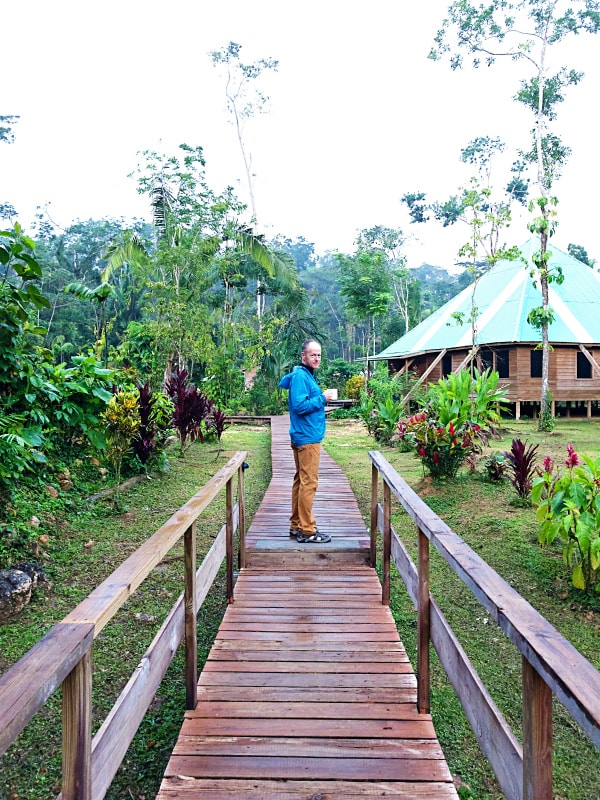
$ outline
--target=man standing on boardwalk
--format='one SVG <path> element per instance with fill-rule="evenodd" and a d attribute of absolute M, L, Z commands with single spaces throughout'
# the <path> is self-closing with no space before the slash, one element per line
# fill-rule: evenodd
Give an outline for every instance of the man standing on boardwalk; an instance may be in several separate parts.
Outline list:
<path fill-rule="evenodd" d="M 292 489 L 292 509 L 290 519 L 290 536 L 295 536 L 300 543 L 325 543 L 331 541 L 331 537 L 318 530 L 313 512 L 313 502 L 318 483 L 321 442 L 325 434 L 325 403 L 335 397 L 335 390 L 330 389 L 322 391 L 313 375 L 321 362 L 321 344 L 313 339 L 308 339 L 302 344 L 301 363 L 281 379 L 279 386 L 289 391 L 288 402 L 290 421 L 290 437 L 295 463 L 295 472 Z"/>

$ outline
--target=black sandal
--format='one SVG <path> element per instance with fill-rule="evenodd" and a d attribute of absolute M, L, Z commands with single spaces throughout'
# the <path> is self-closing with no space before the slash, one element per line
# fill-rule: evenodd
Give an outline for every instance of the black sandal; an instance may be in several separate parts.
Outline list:
<path fill-rule="evenodd" d="M 314 534 L 305 534 L 302 532 L 297 533 L 297 541 L 300 543 L 326 543 L 331 541 L 331 537 L 317 530 Z"/>

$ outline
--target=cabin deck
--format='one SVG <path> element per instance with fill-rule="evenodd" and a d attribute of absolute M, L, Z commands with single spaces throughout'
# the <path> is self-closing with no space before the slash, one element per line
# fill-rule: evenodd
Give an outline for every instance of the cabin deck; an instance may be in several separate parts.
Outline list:
<path fill-rule="evenodd" d="M 293 466 L 285 416 L 272 419 L 273 479 L 247 534 L 247 564 L 236 581 L 234 603 L 228 608 L 198 683 L 198 707 L 186 713 L 182 729 L 166 770 L 157 800 L 204 798 L 269 798 L 285 800 L 375 797 L 424 798 L 438 800 L 458 797 L 429 715 L 416 713 L 416 680 L 389 609 L 381 604 L 381 587 L 375 571 L 368 566 L 369 536 L 346 478 L 334 461 L 323 452 L 315 512 L 321 529 L 332 535 L 332 542 L 324 545 L 300 544 L 288 536 L 290 494 Z"/>

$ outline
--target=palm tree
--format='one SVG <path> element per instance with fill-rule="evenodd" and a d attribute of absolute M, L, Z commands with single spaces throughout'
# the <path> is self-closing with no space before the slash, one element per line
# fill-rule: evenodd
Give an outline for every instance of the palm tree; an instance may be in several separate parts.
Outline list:
<path fill-rule="evenodd" d="M 96 287 L 92 289 L 84 284 L 77 282 L 72 282 L 67 285 L 64 290 L 67 293 L 72 294 L 81 300 L 90 301 L 98 306 L 97 324 L 94 328 L 99 345 L 103 352 L 103 364 L 108 367 L 108 346 L 106 334 L 106 301 L 111 297 L 115 296 L 114 288 L 108 282 L 102 282 Z"/>

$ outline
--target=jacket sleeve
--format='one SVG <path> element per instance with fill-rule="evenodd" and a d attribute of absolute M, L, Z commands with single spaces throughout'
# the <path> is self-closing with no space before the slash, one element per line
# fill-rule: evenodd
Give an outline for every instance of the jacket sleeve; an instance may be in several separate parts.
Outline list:
<path fill-rule="evenodd" d="M 293 373 L 289 389 L 289 401 L 290 409 L 300 416 L 306 415 L 324 408 L 326 404 L 326 400 L 316 381 L 304 374 L 304 369 Z"/>

